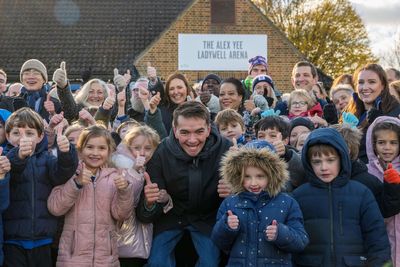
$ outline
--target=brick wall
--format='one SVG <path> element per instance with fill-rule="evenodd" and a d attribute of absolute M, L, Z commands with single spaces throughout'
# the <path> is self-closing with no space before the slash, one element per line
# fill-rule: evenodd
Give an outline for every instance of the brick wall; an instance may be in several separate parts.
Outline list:
<path fill-rule="evenodd" d="M 221 26 L 211 25 L 210 10 L 210 0 L 196 0 L 171 26 L 154 43 L 137 58 L 135 64 L 139 69 L 141 73 L 145 73 L 145 67 L 147 62 L 151 62 L 157 69 L 158 75 L 165 79 L 172 73 L 178 69 L 178 33 L 185 33 L 210 34 L 267 34 L 268 38 L 268 52 L 269 73 L 277 86 L 282 92 L 289 92 L 292 88 L 290 79 L 293 66 L 296 62 L 302 59 L 303 55 L 296 49 L 279 29 L 270 21 L 248 0 L 236 0 L 236 25 Z M 224 78 L 232 76 L 241 79 L 246 78 L 247 72 L 220 72 L 209 70 L 211 71 L 183 71 L 192 83 L 212 72 L 216 73 Z"/>

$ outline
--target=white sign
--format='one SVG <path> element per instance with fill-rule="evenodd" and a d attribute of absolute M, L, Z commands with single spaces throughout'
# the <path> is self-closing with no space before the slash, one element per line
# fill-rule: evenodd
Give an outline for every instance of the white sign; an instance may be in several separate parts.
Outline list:
<path fill-rule="evenodd" d="M 209 71 L 213 70 L 222 71 L 247 71 L 248 67 L 248 59 L 258 55 L 267 57 L 267 35 L 233 34 L 179 34 L 178 39 L 178 66 L 179 70 L 204 70 Z"/>

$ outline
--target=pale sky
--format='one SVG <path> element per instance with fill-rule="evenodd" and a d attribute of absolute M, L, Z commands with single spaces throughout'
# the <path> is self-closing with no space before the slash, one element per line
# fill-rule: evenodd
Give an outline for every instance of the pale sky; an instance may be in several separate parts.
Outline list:
<path fill-rule="evenodd" d="M 371 49 L 377 57 L 383 53 L 387 52 L 393 46 L 393 42 L 400 33 L 400 0 L 350 0 L 356 11 L 360 15 L 364 22 L 369 36 Z"/>

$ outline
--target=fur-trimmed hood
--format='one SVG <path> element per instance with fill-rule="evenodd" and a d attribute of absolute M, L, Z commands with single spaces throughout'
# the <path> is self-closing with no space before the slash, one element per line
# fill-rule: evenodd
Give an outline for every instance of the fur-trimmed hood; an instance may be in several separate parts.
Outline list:
<path fill-rule="evenodd" d="M 231 184 L 233 193 L 239 193 L 245 191 L 244 187 L 242 185 L 242 173 L 245 166 L 253 166 L 262 169 L 267 175 L 268 179 L 268 183 L 265 191 L 272 197 L 276 196 L 285 186 L 289 179 L 289 175 L 287 169 L 287 164 L 279 158 L 279 156 L 267 149 L 253 149 L 244 147 L 237 151 L 229 151 L 223 158 L 221 162 L 220 172 L 222 177 Z"/>

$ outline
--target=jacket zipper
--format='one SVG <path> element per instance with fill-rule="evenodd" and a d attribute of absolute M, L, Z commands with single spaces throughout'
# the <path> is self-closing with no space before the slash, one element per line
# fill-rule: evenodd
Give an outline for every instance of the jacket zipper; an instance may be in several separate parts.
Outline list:
<path fill-rule="evenodd" d="M 330 182 L 328 186 L 329 196 L 329 201 L 330 219 L 330 242 L 331 258 L 332 266 L 336 266 L 335 259 L 334 239 L 334 235 L 333 216 L 333 206 L 332 201 L 333 203 L 332 192 L 331 184 Z"/>
<path fill-rule="evenodd" d="M 35 223 L 35 181 L 36 181 L 35 177 L 34 168 L 32 168 L 32 202 L 32 219 L 31 224 L 32 222 L 31 236 L 31 240 L 35 240 L 34 231 Z M 33 159 L 33 157 L 30 158 L 32 159 L 31 162 Z M 29 159 L 28 160 L 29 162 Z"/>
<path fill-rule="evenodd" d="M 96 235 L 96 183 L 94 179 L 93 182 L 93 202 L 94 220 L 94 230 L 93 234 L 94 238 L 93 249 L 93 253 L 92 266 L 94 266 L 95 257 L 95 253 Z"/>
<path fill-rule="evenodd" d="M 342 204 L 343 203 L 339 202 L 339 221 L 340 231 L 340 235 L 343 235 L 343 210 Z"/>

